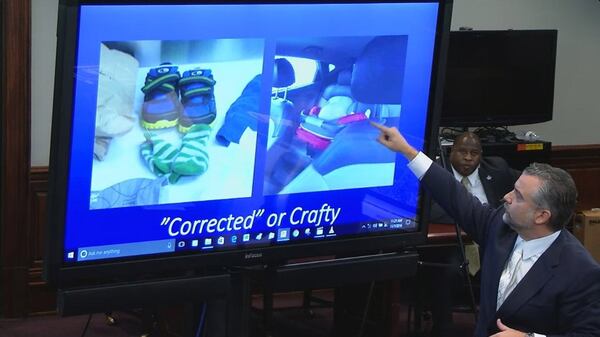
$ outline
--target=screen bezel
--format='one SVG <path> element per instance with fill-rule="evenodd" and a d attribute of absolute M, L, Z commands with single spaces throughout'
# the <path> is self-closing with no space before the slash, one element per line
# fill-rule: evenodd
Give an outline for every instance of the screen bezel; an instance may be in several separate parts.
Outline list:
<path fill-rule="evenodd" d="M 229 266 L 278 263 L 294 258 L 365 253 L 376 251 L 392 251 L 424 243 L 427 237 L 427 211 L 428 197 L 421 187 L 419 210 L 419 217 L 423 220 L 418 231 L 342 239 L 338 241 L 299 243 L 291 245 L 240 249 L 192 255 L 166 256 L 140 256 L 136 258 L 122 261 L 105 260 L 93 263 L 85 263 L 75 266 L 65 266 L 63 262 L 64 229 L 68 176 L 63 172 L 68 172 L 70 156 L 73 79 L 72 70 L 75 64 L 79 5 L 90 4 L 158 4 L 166 1 L 79 1 L 61 0 L 59 11 L 54 105 L 49 188 L 49 218 L 44 275 L 48 282 L 64 287 L 150 277 L 155 278 L 168 273 L 178 273 L 187 274 L 191 271 L 204 271 L 208 268 L 222 269 Z M 452 1 L 440 0 L 435 41 L 428 106 L 424 151 L 429 154 L 433 153 L 437 142 L 429 140 L 437 136 L 436 127 L 439 114 L 443 70 L 450 20 Z M 276 4 L 284 2 L 269 1 L 251 2 L 243 1 L 221 2 L 177 1 L 168 4 L 209 4 L 213 3 L 226 4 Z M 321 2 L 308 1 L 292 3 L 336 3 L 336 1 Z M 416 3 L 433 1 L 409 1 Z"/>

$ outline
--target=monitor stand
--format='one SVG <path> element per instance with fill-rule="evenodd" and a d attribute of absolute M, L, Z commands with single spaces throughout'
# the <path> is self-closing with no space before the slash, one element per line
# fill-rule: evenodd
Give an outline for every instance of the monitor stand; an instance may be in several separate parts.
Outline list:
<path fill-rule="evenodd" d="M 367 283 L 378 281 L 399 279 L 416 276 L 418 261 L 418 255 L 414 252 L 393 252 L 359 256 L 355 257 L 332 258 L 308 262 L 292 263 L 281 265 L 270 265 L 264 266 L 258 271 L 245 269 L 250 282 L 263 285 L 263 298 L 262 329 L 265 336 L 272 336 L 273 293 L 299 290 L 325 288 L 335 288 L 343 286 Z M 246 326 L 232 336 L 247 337 L 250 305 L 249 301 L 250 293 L 234 295 L 240 302 L 237 308 L 245 308 L 249 312 L 238 313 L 236 317 L 243 317 L 240 326 Z M 238 285 L 238 291 L 242 292 L 251 289 L 246 285 Z M 364 310 L 368 310 L 369 300 L 367 306 Z"/>
<path fill-rule="evenodd" d="M 265 336 L 269 336 L 271 331 L 271 318 L 273 310 L 273 292 L 280 292 L 319 288 L 331 288 L 377 281 L 399 279 L 416 275 L 418 256 L 415 252 L 394 252 L 353 257 L 335 258 L 306 262 L 245 267 L 234 267 L 220 274 L 184 277 L 180 278 L 108 284 L 58 290 L 58 312 L 64 316 L 92 313 L 105 313 L 120 309 L 143 308 L 155 308 L 162 305 L 185 304 L 183 336 L 188 337 L 200 336 L 223 337 L 249 337 L 250 325 L 252 289 L 262 285 L 264 298 L 263 323 Z"/>

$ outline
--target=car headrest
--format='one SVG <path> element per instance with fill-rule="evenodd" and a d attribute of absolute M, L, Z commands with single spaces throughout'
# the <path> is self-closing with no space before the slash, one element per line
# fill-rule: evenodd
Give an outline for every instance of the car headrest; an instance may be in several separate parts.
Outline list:
<path fill-rule="evenodd" d="M 346 69 L 339 72 L 338 75 L 336 84 L 330 85 L 326 87 L 322 95 L 323 99 L 328 100 L 332 97 L 339 96 L 352 97 L 350 86 L 351 82 L 352 72 L 350 69 Z"/>
<path fill-rule="evenodd" d="M 380 104 L 400 104 L 402 95 L 405 67 L 407 36 L 402 35 L 398 36 L 382 36 L 376 37 L 367 44 L 362 52 L 356 60 L 352 74 L 351 85 L 352 94 L 357 100 L 365 103 Z"/>
<path fill-rule="evenodd" d="M 351 84 L 352 74 L 352 70 L 350 69 L 347 69 L 340 71 L 337 78 L 337 84 L 341 85 L 350 86 Z"/>
<path fill-rule="evenodd" d="M 279 58 L 274 60 L 273 84 L 272 86 L 276 88 L 283 88 L 288 87 L 295 82 L 295 75 L 294 70 L 291 64 L 287 59 L 283 58 Z"/>

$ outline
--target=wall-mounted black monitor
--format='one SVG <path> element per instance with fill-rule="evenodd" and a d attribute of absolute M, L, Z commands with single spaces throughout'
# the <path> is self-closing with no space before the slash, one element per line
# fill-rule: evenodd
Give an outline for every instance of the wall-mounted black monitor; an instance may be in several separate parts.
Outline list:
<path fill-rule="evenodd" d="M 539 123 L 551 120 L 553 114 L 557 30 L 504 30 L 502 31 L 454 31 L 450 34 L 441 119 L 441 126 L 475 127 L 484 126 L 504 126 Z"/>
<path fill-rule="evenodd" d="M 428 151 L 433 128 L 432 122 L 443 33 L 448 31 L 447 4 L 439 1 L 262 3 L 211 2 L 129 1 L 126 6 L 116 1 L 81 1 L 61 1 L 51 149 L 47 279 L 60 286 L 84 285 L 88 282 L 107 282 L 203 268 L 281 262 L 288 258 L 369 251 L 392 251 L 424 241 L 426 230 L 421 208 L 422 196 L 418 180 L 407 170 L 405 160 L 376 142 L 378 132 L 368 122 L 375 121 L 400 128 L 416 147 Z"/>

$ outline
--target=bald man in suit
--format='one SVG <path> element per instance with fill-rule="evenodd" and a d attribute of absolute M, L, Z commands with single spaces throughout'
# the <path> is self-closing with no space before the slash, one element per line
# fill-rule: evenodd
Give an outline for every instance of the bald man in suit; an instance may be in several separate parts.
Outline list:
<path fill-rule="evenodd" d="M 508 192 L 512 190 L 514 184 L 520 175 L 520 172 L 511 168 L 503 158 L 499 157 L 485 157 L 484 155 L 479 137 L 475 133 L 469 132 L 464 132 L 455 138 L 449 155 L 450 165 L 447 165 L 447 169 L 452 172 L 456 180 L 460 181 L 464 178 L 468 179 L 470 186 L 469 191 L 480 200 L 483 204 L 487 204 L 493 207 L 498 207 L 501 203 L 502 197 Z M 437 203 L 432 201 L 430 215 L 430 223 L 449 223 L 453 224 L 456 222 L 442 210 Z"/>

